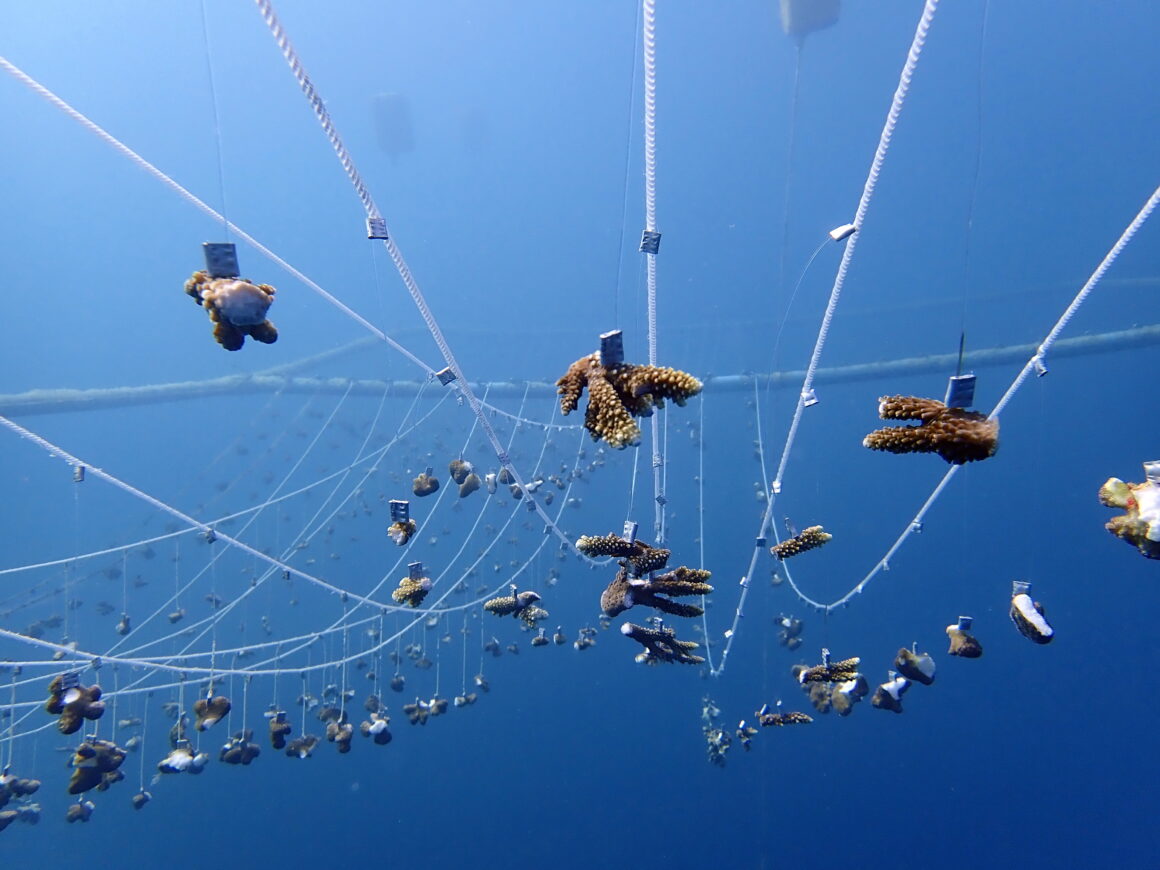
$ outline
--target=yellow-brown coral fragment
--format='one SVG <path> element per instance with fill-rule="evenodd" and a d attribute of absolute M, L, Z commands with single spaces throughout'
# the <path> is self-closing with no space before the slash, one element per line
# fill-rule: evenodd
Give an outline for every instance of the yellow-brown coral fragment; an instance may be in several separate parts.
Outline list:
<path fill-rule="evenodd" d="M 400 580 L 397 588 L 392 591 L 392 598 L 398 603 L 413 607 L 418 607 L 431 589 L 431 580 L 426 577 L 414 578 L 407 576 Z"/>
<path fill-rule="evenodd" d="M 918 426 L 888 427 L 876 430 L 864 438 L 863 445 L 871 449 L 895 453 L 936 453 L 949 463 L 958 464 L 986 459 L 997 451 L 999 423 L 980 413 L 959 408 L 948 408 L 939 400 L 904 396 L 880 397 L 879 414 L 882 419 L 919 420 Z"/>
<path fill-rule="evenodd" d="M 99 685 L 87 687 L 78 685 L 74 675 L 68 679 L 63 675 L 59 675 L 50 682 L 48 689 L 50 696 L 45 705 L 46 712 L 59 717 L 58 728 L 63 734 L 72 734 L 79 730 L 85 720 L 95 721 L 103 715 L 105 707 L 101 699 L 102 691 Z"/>
<path fill-rule="evenodd" d="M 686 373 L 672 369 L 652 366 L 639 366 L 623 363 L 605 368 L 601 363 L 599 352 L 578 359 L 557 382 L 562 414 L 566 415 L 576 408 L 585 386 L 589 392 L 589 402 L 585 415 L 585 425 L 594 440 L 603 440 L 617 450 L 639 443 L 640 430 L 633 418 L 648 416 L 668 398 L 683 407 L 688 398 L 700 392 L 702 385 L 697 379 Z"/>
<path fill-rule="evenodd" d="M 983 654 L 983 650 L 979 641 L 965 629 L 961 628 L 957 625 L 949 625 L 945 630 L 950 640 L 948 654 L 965 658 L 980 658 Z"/>
<path fill-rule="evenodd" d="M 186 281 L 184 291 L 206 310 L 213 324 L 215 338 L 226 350 L 235 351 L 241 348 L 247 335 L 260 342 L 270 344 L 278 340 L 277 328 L 265 317 L 277 291 L 269 284 L 254 284 L 242 278 L 212 278 L 205 270 L 198 270 Z"/>
<path fill-rule="evenodd" d="M 624 623 L 621 627 L 621 633 L 640 644 L 646 648 L 634 658 L 638 663 L 655 664 L 662 662 L 674 662 L 688 664 L 699 664 L 704 662 L 704 658 L 690 652 L 699 647 L 698 643 L 676 639 L 673 629 L 662 626 L 658 628 L 648 628 L 630 623 Z"/>
<path fill-rule="evenodd" d="M 820 547 L 832 539 L 832 535 L 825 532 L 820 524 L 803 529 L 800 533 L 773 546 L 769 552 L 779 560 L 784 560 L 804 552 Z"/>
<path fill-rule="evenodd" d="M 304 735 L 290 741 L 285 750 L 285 754 L 290 757 L 295 757 L 299 759 L 305 759 L 310 757 L 319 742 L 319 738 L 314 735 Z"/>
<path fill-rule="evenodd" d="M 1160 486 L 1150 480 L 1142 483 L 1127 483 L 1112 476 L 1099 489 L 1099 499 L 1105 506 L 1123 509 L 1125 514 L 1113 517 L 1104 527 L 1114 535 L 1135 546 L 1141 554 L 1150 559 L 1160 559 Z"/>
<path fill-rule="evenodd" d="M 196 717 L 195 728 L 199 731 L 204 731 L 211 727 L 227 715 L 231 708 L 231 703 L 227 697 L 219 695 L 208 699 L 198 699 L 194 705 L 194 713 Z"/>

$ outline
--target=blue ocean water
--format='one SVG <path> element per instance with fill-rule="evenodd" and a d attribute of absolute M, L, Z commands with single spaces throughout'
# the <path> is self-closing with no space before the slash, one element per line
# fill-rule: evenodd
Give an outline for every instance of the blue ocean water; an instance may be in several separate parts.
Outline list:
<path fill-rule="evenodd" d="M 43 448 L 5 429 L 0 436 L 0 660 L 27 664 L 0 672 L 0 761 L 40 780 L 41 822 L 0 832 L 4 862 L 89 860 L 171 868 L 381 860 L 392 866 L 928 867 L 951 859 L 989 867 L 1158 866 L 1151 685 L 1158 567 L 1106 532 L 1096 489 L 1111 475 L 1139 482 L 1142 462 L 1159 457 L 1155 340 L 1049 355 L 1050 376 L 1028 381 L 1002 415 L 1000 452 L 959 472 L 915 536 L 847 609 L 818 614 L 770 579 L 774 560 L 760 557 L 726 671 L 635 665 L 633 644 L 598 623 L 600 593 L 616 566 L 585 566 L 503 489 L 456 499 L 445 464 L 462 454 L 485 472 L 499 466 L 472 413 L 436 383 L 412 394 L 426 373 L 252 247 L 238 244 L 243 276 L 274 285 L 278 342 L 225 353 L 181 286 L 224 229 L 11 75 L 0 80 L 4 273 L 0 413 L 91 466 L 83 484 Z M 650 428 L 638 449 L 602 451 L 573 416 L 560 419 L 551 384 L 608 329 L 622 328 L 629 361 L 646 360 L 640 8 L 631 2 L 277 5 L 277 11 L 469 381 L 522 476 L 571 479 L 547 508 L 570 537 L 618 531 L 627 518 L 654 536 Z M 841 255 L 824 233 L 852 219 L 923 5 L 846 3 L 836 24 L 796 42 L 782 32 L 774 2 L 662 3 L 657 11 L 658 360 L 706 380 L 703 395 L 663 415 L 670 562 L 710 568 L 715 587 L 702 636 L 688 620 L 670 622 L 718 663 L 801 383 L 754 387 L 750 374 L 806 367 Z M 944 3 L 937 12 L 863 228 L 821 362 L 824 369 L 956 352 L 1038 344 L 1153 190 L 1160 162 L 1158 10 L 1150 1 L 1028 3 Z M 0 7 L 0 54 L 437 370 L 444 361 L 382 246 L 366 241 L 361 207 L 255 6 L 213 0 L 160 4 L 128 1 L 107 7 L 54 1 Z M 841 597 L 876 565 L 947 469 L 938 457 L 873 454 L 860 446 L 882 394 L 941 396 L 953 365 L 822 380 L 792 451 L 773 519 L 833 531 L 828 546 L 788 563 L 801 590 L 824 603 Z M 710 696 L 728 733 L 765 703 L 813 712 L 790 666 L 857 654 L 872 685 L 884 680 L 897 649 L 915 643 L 939 662 L 935 685 L 911 687 L 900 716 L 869 706 L 733 742 L 723 767 L 708 764 L 701 709 Z M 68 760 L 80 736 L 62 737 L 41 710 L 55 649 L 72 642 L 105 662 L 96 674 L 110 701 L 98 735 L 144 740 L 86 824 L 66 824 Z M 395 740 L 382 748 L 356 734 L 349 756 L 324 741 L 306 761 L 270 749 L 263 710 L 283 708 L 297 730 L 324 731 L 298 700 L 331 687 L 349 687 L 356 728 L 369 691 L 384 695 Z M 1067 340 L 1155 324 L 1159 230 L 1147 223 L 1062 335 Z M 219 541 L 210 545 L 166 512 L 99 479 L 96 468 L 272 557 L 350 593 L 383 601 L 414 558 L 436 575 L 434 625 L 343 599 Z M 204 774 L 153 778 L 167 747 L 166 701 L 189 710 L 206 674 L 235 703 L 230 721 L 192 739 L 213 757 Z M 536 591 L 570 642 L 536 649 L 517 623 L 467 605 L 505 591 L 509 578 Z M 1012 579 L 1030 579 L 1059 637 L 1041 648 L 1020 637 L 1006 615 Z M 404 703 L 470 692 L 480 672 L 491 690 L 423 726 L 407 724 Z M 405 552 L 385 538 L 387 499 L 408 497 L 422 530 Z M 986 654 L 976 662 L 947 657 L 944 626 L 969 613 Z M 1027 356 L 978 367 L 977 408 L 990 409 Z M 246 727 L 264 750 L 252 766 L 234 769 L 216 760 L 228 732 Z M 409 497 L 411 477 L 430 465 L 444 482 L 441 497 Z M 248 377 L 305 361 L 291 373 L 314 380 L 276 389 Z M 775 616 L 804 620 L 802 648 L 779 646 Z M 597 644 L 579 652 L 570 643 L 589 625 Z M 154 386 L 127 399 L 92 391 Z M 138 812 L 128 800 L 141 787 L 154 799 Z M 134 622 L 125 638 L 113 629 L 122 611 Z M 195 381 L 215 391 L 178 399 Z M 405 692 L 383 685 L 397 669 Z"/>

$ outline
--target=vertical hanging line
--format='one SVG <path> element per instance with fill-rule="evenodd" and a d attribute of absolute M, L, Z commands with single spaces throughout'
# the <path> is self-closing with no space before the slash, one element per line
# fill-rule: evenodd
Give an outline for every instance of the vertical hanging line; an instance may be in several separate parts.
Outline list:
<path fill-rule="evenodd" d="M 656 143 L 655 0 L 643 0 L 642 13 L 643 76 L 644 82 L 644 153 L 645 175 L 645 228 L 647 233 L 656 234 Z M 655 507 L 654 536 L 658 545 L 663 544 L 666 537 L 665 526 L 664 455 L 661 444 L 661 427 L 665 418 L 663 414 L 654 413 L 650 424 Z M 657 288 L 656 252 L 646 250 L 647 278 L 648 350 L 649 365 L 657 366 L 656 292 Z"/>
<path fill-rule="evenodd" d="M 501 466 L 507 469 L 520 489 L 526 492 L 524 480 L 512 462 L 456 359 L 392 235 L 386 231 L 386 223 L 336 129 L 323 100 L 312 82 L 272 7 L 270 0 L 254 0 L 302 91 L 306 97 L 364 209 L 369 227 L 377 223 L 383 230 L 386 237 L 382 242 L 441 354 L 448 369 L 455 375 L 454 388 L 467 403 L 492 447 Z M 545 510 L 540 499 L 529 497 L 526 502 L 550 531 L 564 544 L 577 554 L 572 537 L 563 532 Z"/>
<path fill-rule="evenodd" d="M 633 108 L 636 80 L 637 65 L 636 61 L 639 44 L 635 38 L 640 17 L 639 7 L 633 29 L 633 48 L 631 62 L 629 96 L 627 110 L 624 160 L 622 213 L 616 263 L 616 284 L 614 290 L 614 311 L 613 328 L 621 329 L 619 310 L 619 305 L 621 290 L 621 276 L 624 241 L 627 230 L 627 215 L 629 196 L 629 186 L 628 181 L 631 158 L 631 147 Z"/>
<path fill-rule="evenodd" d="M 976 107 L 976 146 L 966 224 L 966 231 L 964 244 L 963 285 L 963 293 L 961 319 L 961 330 L 965 332 L 969 297 L 971 285 L 971 242 L 979 176 L 981 171 L 983 139 L 984 105 L 983 66 L 989 8 L 989 0 L 984 0 L 981 21 L 976 73 L 977 98 Z"/>
<path fill-rule="evenodd" d="M 230 241 L 230 225 L 228 217 L 224 179 L 224 165 L 220 119 L 214 72 L 208 32 L 208 20 L 205 0 L 201 0 L 201 15 L 203 31 L 203 39 L 214 124 L 218 177 L 222 219 L 226 242 Z"/>
<path fill-rule="evenodd" d="M 794 71 L 793 75 L 789 137 L 783 187 L 782 234 L 782 242 L 779 255 L 778 278 L 778 291 L 783 293 L 785 286 L 785 266 L 789 235 L 789 216 L 791 196 L 791 180 L 796 148 L 796 131 L 798 112 L 800 69 L 804 38 L 799 37 L 795 41 Z"/>

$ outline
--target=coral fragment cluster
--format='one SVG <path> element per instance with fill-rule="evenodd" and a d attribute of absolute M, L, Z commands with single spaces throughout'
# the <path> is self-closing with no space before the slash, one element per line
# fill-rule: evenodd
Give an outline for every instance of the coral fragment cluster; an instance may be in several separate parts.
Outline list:
<path fill-rule="evenodd" d="M 599 353 L 594 353 L 576 360 L 557 382 L 562 414 L 566 415 L 577 407 L 585 386 L 590 394 L 584 424 L 594 440 L 603 440 L 613 448 L 620 449 L 639 444 L 641 431 L 634 418 L 649 416 L 668 399 L 682 406 L 702 389 L 701 382 L 688 373 L 665 367 L 620 363 L 604 367 Z"/>
<path fill-rule="evenodd" d="M 58 728 L 62 734 L 72 734 L 79 730 L 85 720 L 94 721 L 102 716 L 105 709 L 104 702 L 100 700 L 102 691 L 98 684 L 87 687 L 81 686 L 73 674 L 56 676 L 48 685 L 49 696 L 44 709 L 51 715 L 58 716 Z"/>

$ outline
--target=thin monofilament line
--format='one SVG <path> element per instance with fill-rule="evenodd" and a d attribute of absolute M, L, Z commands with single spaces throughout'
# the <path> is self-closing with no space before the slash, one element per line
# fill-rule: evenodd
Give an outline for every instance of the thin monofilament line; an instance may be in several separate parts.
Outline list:
<path fill-rule="evenodd" d="M 812 393 L 813 382 L 863 224 L 879 178 L 881 171 L 934 15 L 938 5 L 938 0 L 927 0 L 897 85 L 853 222 L 856 230 L 848 239 L 831 292 L 799 396 L 773 488 L 775 493 L 780 491 L 786 467 L 797 433 L 807 397 Z"/>
<path fill-rule="evenodd" d="M 164 184 L 193 206 L 216 222 L 220 222 L 234 232 L 240 239 L 301 282 L 339 311 L 400 353 L 430 376 L 436 371 L 373 324 L 236 225 L 227 221 L 225 217 L 176 181 L 34 79 L 0 55 L 0 67 L 87 129 L 136 165 Z"/>
<path fill-rule="evenodd" d="M 861 228 L 876 186 L 883 164 L 932 20 L 939 0 L 926 0 L 925 5 L 896 88 L 854 219 L 856 231 L 847 241 L 803 382 L 775 478 L 770 484 L 766 504 L 747 572 L 742 578 L 739 602 L 717 669 L 712 672 L 715 677 L 722 674 L 743 613 L 744 604 L 758 559 L 764 548 L 760 543 L 770 524 L 774 503 L 781 490 L 785 472 L 800 423 L 806 400 L 811 394 L 814 379 Z"/>

